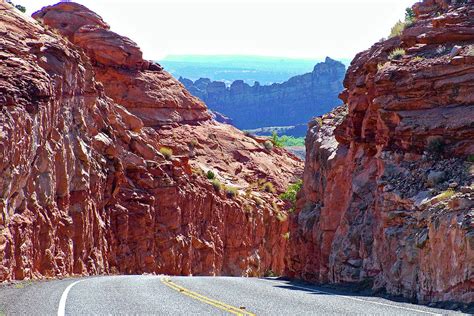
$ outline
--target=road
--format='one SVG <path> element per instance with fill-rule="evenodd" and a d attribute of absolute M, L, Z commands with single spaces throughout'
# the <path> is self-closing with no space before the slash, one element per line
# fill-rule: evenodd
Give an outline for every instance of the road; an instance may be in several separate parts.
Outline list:
<path fill-rule="evenodd" d="M 142 276 L 108 276 L 26 283 L 0 287 L 0 314 L 13 315 L 117 315 L 121 314 L 136 315 L 149 314 L 168 315 L 341 315 L 435 315 L 455 314 L 454 311 L 437 309 L 406 303 L 402 303 L 376 297 L 368 297 L 338 292 L 314 286 L 269 278 L 211 277 L 175 277 L 144 275 Z"/>

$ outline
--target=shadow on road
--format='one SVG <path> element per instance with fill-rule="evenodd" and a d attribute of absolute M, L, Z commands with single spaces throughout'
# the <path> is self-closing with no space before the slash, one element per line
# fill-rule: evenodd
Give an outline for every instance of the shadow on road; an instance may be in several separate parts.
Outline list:
<path fill-rule="evenodd" d="M 286 282 L 282 285 L 274 285 L 275 287 L 290 290 L 306 292 L 312 295 L 335 295 L 357 297 L 379 297 L 394 302 L 415 304 L 428 307 L 442 309 L 449 311 L 456 311 L 474 315 L 474 302 L 470 304 L 455 302 L 447 302 L 427 304 L 422 304 L 415 300 L 410 300 L 400 296 L 392 296 L 383 291 L 374 292 L 367 284 L 352 284 L 330 285 L 324 285 L 314 284 L 298 280 L 292 280 L 285 278 L 263 278 L 267 280 L 272 280 L 282 282 Z"/>

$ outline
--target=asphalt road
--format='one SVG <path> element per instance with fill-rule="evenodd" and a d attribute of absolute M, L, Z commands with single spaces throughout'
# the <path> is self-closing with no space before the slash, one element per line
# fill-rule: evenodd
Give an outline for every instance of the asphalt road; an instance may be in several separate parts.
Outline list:
<path fill-rule="evenodd" d="M 0 287 L 0 314 L 13 315 L 147 315 L 153 314 L 158 315 L 289 315 L 438 315 L 455 314 L 454 311 L 430 308 L 425 306 L 396 302 L 382 298 L 361 296 L 334 291 L 324 288 L 268 278 L 264 279 L 231 277 L 174 277 L 146 275 L 142 276 L 109 276 L 27 283 Z"/>

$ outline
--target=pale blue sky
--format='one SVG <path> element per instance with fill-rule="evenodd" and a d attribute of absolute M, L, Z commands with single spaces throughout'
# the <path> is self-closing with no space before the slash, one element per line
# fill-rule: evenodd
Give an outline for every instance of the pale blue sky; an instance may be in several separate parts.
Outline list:
<path fill-rule="evenodd" d="M 167 55 L 198 54 L 226 54 L 257 55 L 303 58 L 317 58 L 328 56 L 335 58 L 350 58 L 360 51 L 366 49 L 381 38 L 386 36 L 395 22 L 403 17 L 405 8 L 413 4 L 416 0 L 217 0 L 76 0 L 80 3 L 95 11 L 109 23 L 114 31 L 127 36 L 137 42 L 142 49 L 146 58 L 159 59 Z M 53 4 L 58 1 L 38 0 L 14 0 L 15 3 L 25 5 L 30 14 L 43 6 Z"/>

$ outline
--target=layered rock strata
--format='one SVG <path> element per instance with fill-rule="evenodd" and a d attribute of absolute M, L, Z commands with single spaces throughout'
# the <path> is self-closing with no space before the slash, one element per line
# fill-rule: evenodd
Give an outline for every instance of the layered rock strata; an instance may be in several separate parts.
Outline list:
<path fill-rule="evenodd" d="M 288 223 L 278 195 L 301 170 L 301 161 L 281 149 L 266 150 L 262 140 L 248 137 L 235 128 L 212 121 L 204 104 L 189 94 L 180 83 L 155 64 L 143 60 L 140 49 L 130 40 L 112 32 L 100 17 L 83 6 L 73 3 L 61 3 L 34 14 L 37 21 L 25 16 L 6 3 L 0 3 L 0 237 L 0 281 L 60 276 L 117 273 L 157 273 L 205 275 L 261 275 L 268 271 L 283 272 Z M 276 192 L 263 192 L 258 181 L 273 182 Z M 205 174 L 210 169 L 216 178 L 214 185 Z"/>
<path fill-rule="evenodd" d="M 304 189 L 298 202 L 297 212 L 291 217 L 287 275 L 321 283 L 362 283 L 371 288 L 423 302 L 454 301 L 469 303 L 474 300 L 474 1 L 453 2 L 426 0 L 415 5 L 416 22 L 399 36 L 377 43 L 368 50 L 357 55 L 348 69 L 341 98 L 345 104 L 331 113 L 316 119 L 310 123 L 306 141 L 307 150 L 304 177 Z"/>

